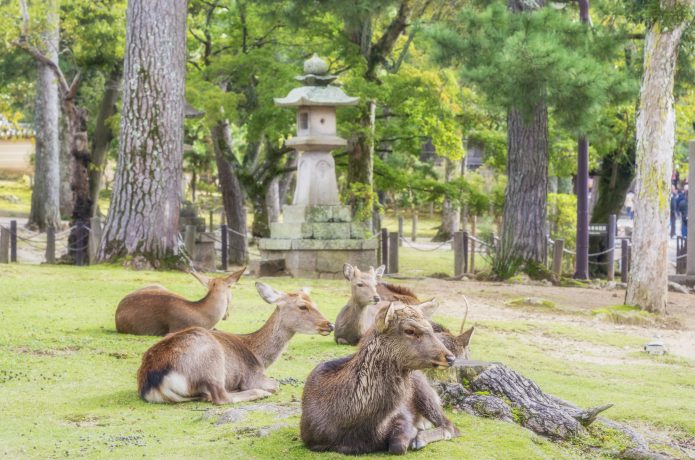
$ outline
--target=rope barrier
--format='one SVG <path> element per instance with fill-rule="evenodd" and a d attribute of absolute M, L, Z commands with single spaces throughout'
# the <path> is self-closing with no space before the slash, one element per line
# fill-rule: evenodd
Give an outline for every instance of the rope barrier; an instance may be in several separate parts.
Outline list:
<path fill-rule="evenodd" d="M 424 249 L 413 246 L 412 243 L 407 240 L 403 237 L 399 235 L 399 239 L 405 243 L 407 245 L 413 249 L 424 252 L 429 252 L 434 251 L 438 249 L 447 244 L 450 244 L 453 240 L 454 239 L 450 239 L 444 242 L 433 248 Z"/>

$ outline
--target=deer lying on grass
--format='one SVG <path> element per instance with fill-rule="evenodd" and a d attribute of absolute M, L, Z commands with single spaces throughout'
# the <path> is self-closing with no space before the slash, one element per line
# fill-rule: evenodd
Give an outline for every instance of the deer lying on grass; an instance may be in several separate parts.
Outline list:
<path fill-rule="evenodd" d="M 387 450 L 392 453 L 403 454 L 410 448 L 419 449 L 432 442 L 458 436 L 459 432 L 444 414 L 438 397 L 421 373 L 415 370 L 435 367 L 446 368 L 454 362 L 455 358 L 436 336 L 430 324 L 417 307 L 393 301 L 380 309 L 373 328 L 368 331 L 354 355 L 322 363 L 313 370 L 306 382 L 303 395 L 300 428 L 302 441 L 310 449 L 316 451 L 335 451 L 346 454 L 359 454 Z M 422 429 L 428 421 L 436 427 L 426 430 Z"/>
<path fill-rule="evenodd" d="M 257 282 L 255 287 L 266 302 L 277 305 L 275 310 L 262 328 L 253 333 L 237 335 L 215 330 L 211 331 L 198 327 L 189 328 L 167 336 L 148 350 L 145 354 L 138 372 L 138 386 L 140 397 L 151 403 L 170 403 L 194 400 L 210 401 L 214 404 L 236 403 L 266 397 L 277 390 L 279 384 L 264 375 L 264 371 L 277 359 L 295 333 L 330 335 L 333 325 L 320 313 L 306 291 L 282 293 L 265 284 Z"/>
<path fill-rule="evenodd" d="M 383 275 L 384 269 L 383 265 L 375 270 L 371 267 L 369 272 L 363 272 L 349 264 L 345 264 L 343 268 L 345 277 L 351 284 L 351 295 L 350 299 L 340 312 L 336 320 L 335 340 L 339 344 L 356 345 L 366 330 L 372 326 L 378 308 L 376 304 L 380 301 L 398 301 L 409 305 L 418 304 L 425 318 L 429 319 L 440 305 L 435 299 L 422 303 L 413 291 L 406 287 L 384 282 L 378 279 Z M 468 358 L 467 350 L 474 328 L 463 331 L 464 318 L 461 331 L 458 336 L 451 333 L 447 328 L 440 324 L 431 322 L 432 326 L 440 339 L 457 357 Z"/>
<path fill-rule="evenodd" d="M 163 335 L 194 326 L 211 329 L 222 319 L 227 319 L 231 300 L 230 286 L 238 281 L 246 269 L 242 269 L 225 277 L 215 278 L 209 278 L 197 272 L 190 272 L 208 291 L 205 297 L 197 301 L 190 301 L 168 290 L 160 285 L 150 285 L 132 292 L 122 299 L 117 308 L 115 316 L 116 328 L 118 332 L 140 335 Z"/>

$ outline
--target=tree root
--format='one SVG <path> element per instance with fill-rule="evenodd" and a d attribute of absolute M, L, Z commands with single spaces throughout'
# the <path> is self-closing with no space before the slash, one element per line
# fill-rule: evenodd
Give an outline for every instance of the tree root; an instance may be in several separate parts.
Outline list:
<path fill-rule="evenodd" d="M 502 364 L 467 360 L 458 360 L 454 365 L 457 381 L 462 383 L 435 382 L 434 386 L 445 405 L 449 405 L 472 415 L 498 419 L 510 423 L 515 422 L 540 435 L 555 440 L 565 440 L 587 434 L 586 428 L 597 420 L 609 428 L 622 432 L 631 440 L 633 445 L 619 453 L 619 458 L 656 460 L 668 457 L 651 451 L 644 436 L 623 424 L 597 416 L 614 405 L 606 404 L 587 409 L 583 409 L 561 399 L 543 392 L 537 384 Z"/>

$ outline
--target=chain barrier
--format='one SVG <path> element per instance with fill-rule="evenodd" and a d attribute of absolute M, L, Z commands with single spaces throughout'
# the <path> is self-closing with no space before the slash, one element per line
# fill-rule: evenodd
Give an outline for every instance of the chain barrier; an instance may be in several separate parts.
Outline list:
<path fill-rule="evenodd" d="M 453 240 L 454 239 L 450 239 L 440 244 L 433 248 L 424 249 L 413 246 L 411 242 L 410 242 L 403 237 L 399 235 L 399 239 L 411 248 L 420 251 L 425 252 L 429 252 L 434 251 L 438 249 L 447 244 L 450 244 Z"/>

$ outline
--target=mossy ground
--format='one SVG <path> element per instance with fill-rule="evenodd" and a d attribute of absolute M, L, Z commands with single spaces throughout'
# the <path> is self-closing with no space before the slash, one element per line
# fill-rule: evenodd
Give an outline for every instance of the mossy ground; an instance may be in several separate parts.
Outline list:
<path fill-rule="evenodd" d="M 119 299 L 131 290 L 156 281 L 189 298 L 201 297 L 204 291 L 190 275 L 164 272 L 135 272 L 116 267 L 61 267 L 6 265 L 0 267 L 0 388 L 4 397 L 0 401 L 0 454 L 10 458 L 56 458 L 77 457 L 100 458 L 340 458 L 336 453 L 314 454 L 305 449 L 298 437 L 298 415 L 277 422 L 271 414 L 261 414 L 236 423 L 218 425 L 202 416 L 213 405 L 197 402 L 174 405 L 151 405 L 138 399 L 134 378 L 143 352 L 159 339 L 116 334 L 112 317 Z M 605 414 L 617 420 L 667 430 L 685 438 L 695 436 L 695 397 L 695 375 L 691 362 L 640 355 L 639 359 L 626 365 L 603 365 L 563 360 L 534 341 L 536 336 L 551 340 L 574 340 L 622 350 L 627 347 L 636 351 L 643 341 L 635 336 L 589 330 L 574 325 L 528 321 L 481 321 L 472 343 L 475 359 L 504 362 L 538 383 L 545 391 L 585 407 L 611 402 L 616 406 Z M 586 447 L 601 437 L 594 434 L 590 442 L 558 444 L 541 438 L 516 425 L 450 413 L 463 435 L 455 440 L 433 444 L 422 451 L 408 454 L 413 458 L 571 458 L 597 456 Z M 302 382 L 313 367 L 322 360 L 351 353 L 351 348 L 335 346 L 332 337 L 297 336 L 268 374 L 275 379 L 292 378 Z M 272 311 L 257 295 L 251 279 L 243 279 L 233 290 L 233 306 L 229 320 L 219 323 L 219 329 L 237 332 L 255 331 Z M 334 318 L 347 297 L 347 285 L 341 281 L 278 279 L 265 280 L 279 289 L 312 288 L 312 295 L 327 318 Z M 301 398 L 302 385 L 287 384 L 264 403 L 290 403 Z M 289 425 L 261 438 L 255 436 L 255 429 L 281 422 Z M 458 327 L 458 319 L 436 318 L 453 328 Z"/>

